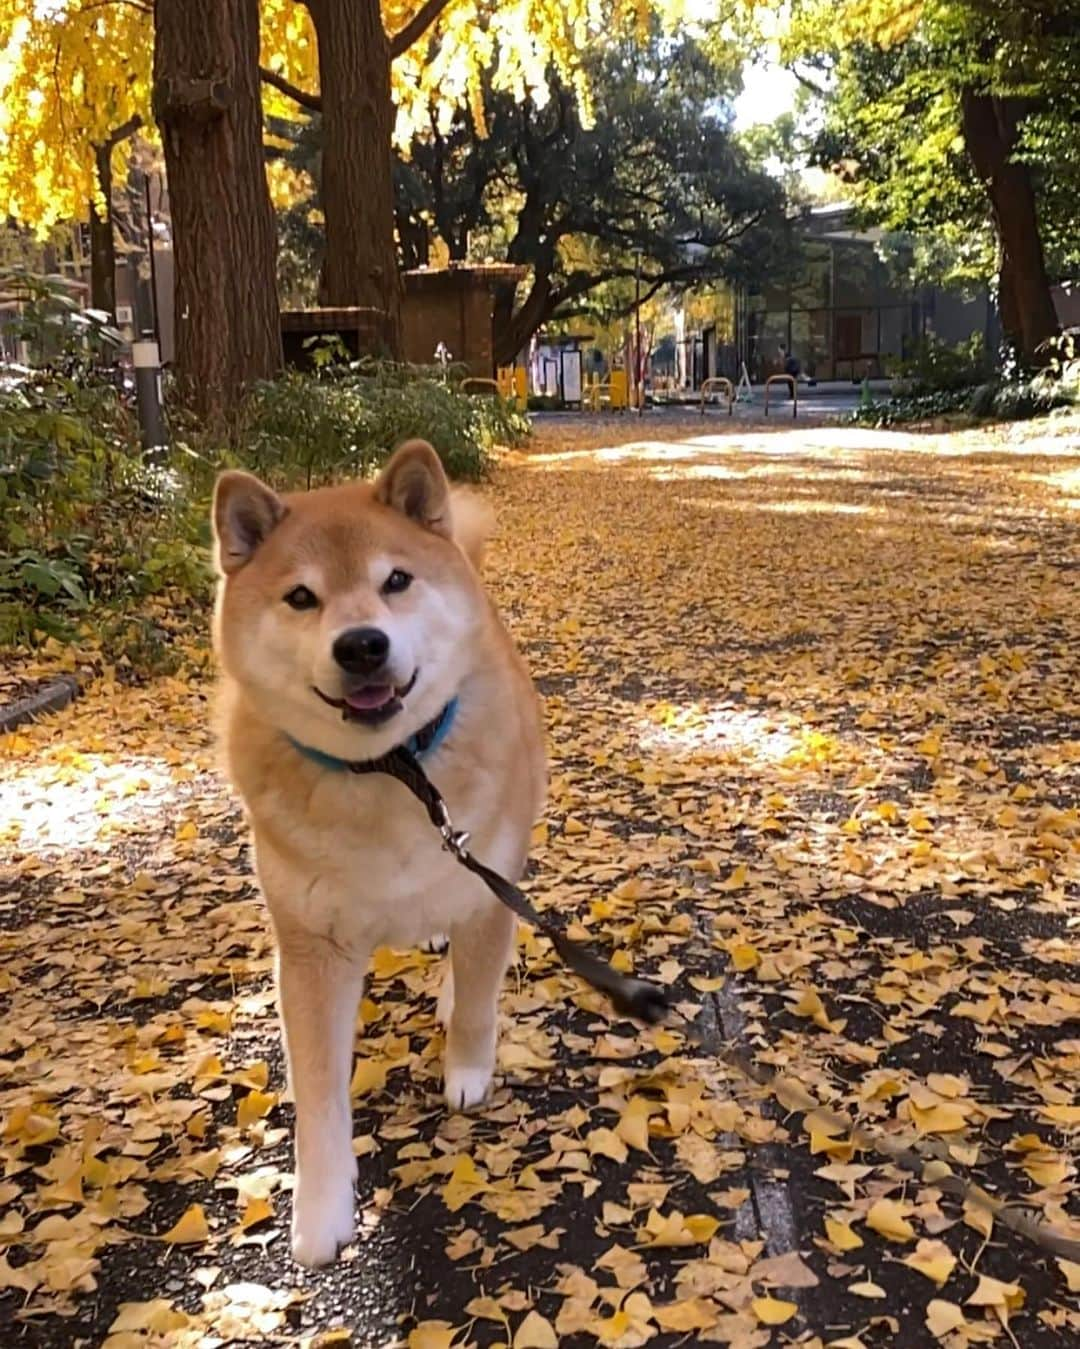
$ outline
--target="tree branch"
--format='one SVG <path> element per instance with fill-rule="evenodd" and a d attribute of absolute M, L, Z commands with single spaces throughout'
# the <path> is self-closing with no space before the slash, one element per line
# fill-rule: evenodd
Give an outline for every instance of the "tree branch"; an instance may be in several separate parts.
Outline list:
<path fill-rule="evenodd" d="M 105 148 L 109 149 L 127 139 L 143 126 L 141 115 L 135 114 L 109 134 L 104 143 Z"/>
<path fill-rule="evenodd" d="M 389 50 L 391 60 L 397 59 L 416 43 L 435 22 L 449 3 L 449 0 L 426 0 L 408 23 L 389 39 Z"/>
<path fill-rule="evenodd" d="M 318 112 L 322 111 L 322 101 L 321 96 L 307 92 L 292 83 L 279 74 L 265 67 L 260 67 L 259 73 L 262 82 L 275 88 L 301 106 L 311 111 Z"/>

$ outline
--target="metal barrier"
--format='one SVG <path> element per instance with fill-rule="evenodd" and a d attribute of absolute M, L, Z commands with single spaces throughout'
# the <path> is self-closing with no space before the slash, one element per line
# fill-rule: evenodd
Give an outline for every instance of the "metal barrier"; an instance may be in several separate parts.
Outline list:
<path fill-rule="evenodd" d="M 499 393 L 506 401 L 516 405 L 523 410 L 527 407 L 528 396 L 527 383 L 527 372 L 524 367 L 518 366 L 496 368 L 496 381 Z"/>
<path fill-rule="evenodd" d="M 765 402 L 764 406 L 765 414 L 768 416 L 770 387 L 779 383 L 787 384 L 791 392 L 793 404 L 793 419 L 797 417 L 798 397 L 797 382 L 794 376 L 786 374 L 775 374 L 766 378 L 765 387 Z"/>
<path fill-rule="evenodd" d="M 624 411 L 628 406 L 628 385 L 626 371 L 616 369 L 610 372 L 609 381 L 601 383 L 595 375 L 592 381 L 584 386 L 582 406 L 593 412 L 599 412 L 605 400 L 609 411 Z"/>
<path fill-rule="evenodd" d="M 703 381 L 701 388 L 701 414 L 704 418 L 706 400 L 707 396 L 715 390 L 724 389 L 727 399 L 729 417 L 733 414 L 735 391 L 731 380 L 725 377 L 710 377 Z"/>
<path fill-rule="evenodd" d="M 470 377 L 462 380 L 459 387 L 462 393 L 477 392 L 481 389 L 499 394 L 500 390 L 497 380 L 479 377 Z"/>
<path fill-rule="evenodd" d="M 611 388 L 610 383 L 601 383 L 597 381 L 586 386 L 584 397 L 584 403 L 590 412 L 599 412 L 603 399 L 606 395 L 610 402 Z"/>

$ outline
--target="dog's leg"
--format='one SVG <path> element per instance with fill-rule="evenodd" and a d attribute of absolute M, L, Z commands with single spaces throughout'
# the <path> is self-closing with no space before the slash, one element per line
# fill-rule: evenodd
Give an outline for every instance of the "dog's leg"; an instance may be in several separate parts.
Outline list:
<path fill-rule="evenodd" d="M 450 949 L 452 980 L 444 1069 L 445 1095 L 451 1109 L 467 1109 L 482 1102 L 488 1093 L 495 1066 L 498 994 L 511 955 L 516 921 L 512 913 L 499 903 L 487 904 L 466 922 L 452 927 Z"/>
<path fill-rule="evenodd" d="M 306 1267 L 329 1263 L 354 1233 L 353 1205 L 356 1161 L 352 1148 L 352 1117 L 349 1088 L 357 1008 L 367 962 L 344 956 L 323 939 L 305 934 L 280 934 L 277 967 L 279 1002 L 296 1117 L 292 1239 L 293 1257 Z"/>

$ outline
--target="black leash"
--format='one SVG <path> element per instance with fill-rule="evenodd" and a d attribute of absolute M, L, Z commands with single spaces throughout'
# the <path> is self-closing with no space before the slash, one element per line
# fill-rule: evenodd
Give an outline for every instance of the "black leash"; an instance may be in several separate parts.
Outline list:
<path fill-rule="evenodd" d="M 410 750 L 399 746 L 378 760 L 348 762 L 348 769 L 357 774 L 384 773 L 397 779 L 423 804 L 445 847 L 465 869 L 482 879 L 496 897 L 516 915 L 547 936 L 566 965 L 597 990 L 605 994 L 618 1013 L 653 1025 L 665 1019 L 673 1004 L 668 992 L 654 983 L 624 976 L 580 943 L 569 938 L 535 909 L 520 889 L 468 853 L 469 834 L 455 830 L 445 802 Z M 1020 1205 L 1006 1203 L 951 1172 L 949 1165 L 921 1154 L 918 1142 L 910 1147 L 831 1111 L 839 1129 L 847 1129 L 863 1148 L 877 1150 L 904 1169 L 960 1200 L 988 1210 L 1004 1226 L 1052 1254 L 1080 1261 L 1080 1243 L 1037 1219 L 1019 1211 Z M 801 1084 L 756 1064 L 731 1044 L 709 1047 L 717 1057 L 775 1096 L 786 1111 L 821 1111 L 823 1104 Z M 703 1044 L 706 1038 L 692 1021 L 682 1028 L 692 1042 Z M 420 752 L 435 734 L 430 725 L 419 733 Z"/>
<path fill-rule="evenodd" d="M 651 982 L 623 975 L 580 943 L 566 936 L 556 925 L 539 913 L 518 887 L 474 857 L 468 850 L 469 834 L 455 830 L 444 799 L 427 777 L 414 755 L 400 745 L 379 759 L 348 762 L 349 771 L 358 774 L 385 773 L 399 780 L 424 806 L 432 823 L 440 831 L 444 847 L 463 867 L 482 880 L 497 898 L 517 916 L 547 936 L 564 963 L 594 988 L 606 995 L 615 1010 L 622 1015 L 653 1024 L 663 1020 L 672 1005 L 667 991 Z"/>

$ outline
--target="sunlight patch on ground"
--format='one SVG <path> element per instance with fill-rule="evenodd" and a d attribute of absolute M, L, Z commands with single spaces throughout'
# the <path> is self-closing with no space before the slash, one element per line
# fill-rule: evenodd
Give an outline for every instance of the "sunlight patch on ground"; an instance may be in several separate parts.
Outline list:
<path fill-rule="evenodd" d="M 847 503 L 810 497 L 786 501 L 763 501 L 755 500 L 737 501 L 728 499 L 680 497 L 679 502 L 698 509 L 743 512 L 767 512 L 787 514 L 838 514 L 881 517 L 887 514 L 886 509 L 865 504 Z"/>
<path fill-rule="evenodd" d="M 640 718 L 635 726 L 641 753 L 693 754 L 701 752 L 747 756 L 764 761 L 782 761 L 796 750 L 802 740 L 799 733 L 790 727 L 779 724 L 776 719 L 748 709 L 729 706 L 705 708 L 698 704 L 681 707 L 665 707 L 654 711 L 653 716 Z"/>
<path fill-rule="evenodd" d="M 78 755 L 78 762 L 43 762 L 28 768 L 3 784 L 4 818 L 0 828 L 0 840 L 24 850 L 108 849 L 116 835 L 140 827 L 159 828 L 161 812 L 176 802 L 174 771 L 163 759 L 149 756 L 129 757 L 118 763 L 103 755 Z"/>

